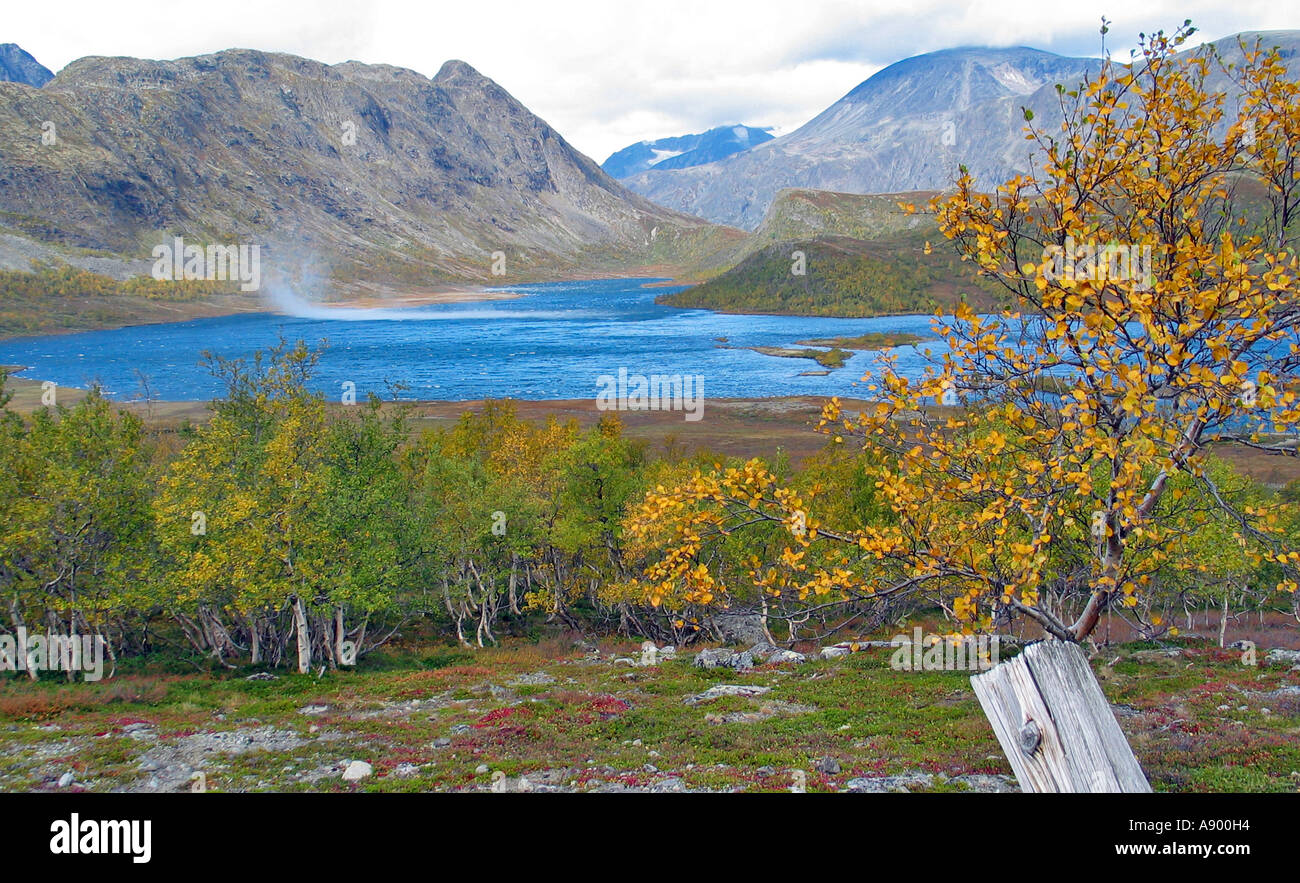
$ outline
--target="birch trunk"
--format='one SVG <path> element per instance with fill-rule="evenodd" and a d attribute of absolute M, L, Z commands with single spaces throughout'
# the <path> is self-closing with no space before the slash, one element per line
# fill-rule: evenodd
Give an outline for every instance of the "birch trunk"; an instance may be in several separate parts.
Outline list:
<path fill-rule="evenodd" d="M 1227 624 L 1228 620 L 1229 602 L 1228 594 L 1226 591 L 1223 600 L 1220 622 L 1219 635 L 1219 647 L 1224 649 Z"/>
<path fill-rule="evenodd" d="M 342 605 L 337 605 L 335 609 L 334 626 L 334 651 L 336 660 L 339 665 L 344 664 L 344 652 L 345 634 L 344 613 Z"/>
<path fill-rule="evenodd" d="M 256 616 L 251 616 L 249 620 L 250 656 L 250 664 L 255 665 L 260 664 L 261 660 L 261 648 L 260 619 Z"/>
<path fill-rule="evenodd" d="M 16 634 L 25 634 L 26 629 L 24 620 L 19 608 L 16 596 L 10 603 L 11 618 Z M 22 656 L 21 662 L 30 680 L 36 682 L 40 676 L 30 664 L 30 657 L 27 652 L 25 639 L 17 652 Z"/>
<path fill-rule="evenodd" d="M 310 673 L 312 657 L 311 644 L 305 607 L 300 597 L 295 596 L 293 600 L 293 607 L 298 654 L 298 671 L 302 674 Z"/>

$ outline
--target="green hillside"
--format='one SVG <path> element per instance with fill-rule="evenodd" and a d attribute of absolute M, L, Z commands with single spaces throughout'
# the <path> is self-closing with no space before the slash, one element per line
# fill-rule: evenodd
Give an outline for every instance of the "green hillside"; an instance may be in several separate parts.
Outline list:
<path fill-rule="evenodd" d="M 838 235 L 864 240 L 878 239 L 913 231 L 932 231 L 937 238 L 937 226 L 931 216 L 923 214 L 908 214 L 899 207 L 900 202 L 924 206 L 937 194 L 931 190 L 894 194 L 857 194 L 805 189 L 788 188 L 780 190 L 751 241 L 751 251 L 766 245 L 804 240 L 823 235 Z"/>
<path fill-rule="evenodd" d="M 919 228 L 868 241 L 841 235 L 821 235 L 805 240 L 788 240 L 764 247 L 741 260 L 735 267 L 704 283 L 675 294 L 662 296 L 657 302 L 679 307 L 702 308 L 731 313 L 760 313 L 857 318 L 893 314 L 929 313 L 965 300 L 979 310 L 998 305 L 997 288 L 987 280 L 978 279 L 969 264 L 963 264 L 946 242 L 938 241 L 928 255 L 924 243 L 941 239 L 936 230 Z M 796 252 L 804 253 L 804 275 L 796 274 Z"/>

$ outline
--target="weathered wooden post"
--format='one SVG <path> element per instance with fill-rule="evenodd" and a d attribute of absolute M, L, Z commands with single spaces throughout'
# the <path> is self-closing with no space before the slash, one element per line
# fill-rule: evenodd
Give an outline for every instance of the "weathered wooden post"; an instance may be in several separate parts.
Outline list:
<path fill-rule="evenodd" d="M 1105 793 L 1150 793 L 1150 787 L 1079 645 L 1056 640 L 1046 640 L 1030 645 L 1018 656 L 970 679 L 973 687 L 1024 792 Z"/>

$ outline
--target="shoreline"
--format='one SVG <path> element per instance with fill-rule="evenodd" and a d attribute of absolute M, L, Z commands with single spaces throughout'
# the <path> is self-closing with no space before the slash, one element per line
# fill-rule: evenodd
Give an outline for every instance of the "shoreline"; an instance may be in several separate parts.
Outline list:
<path fill-rule="evenodd" d="M 43 329 L 35 333 L 9 334 L 0 333 L 0 342 L 145 327 L 156 325 L 183 323 L 200 319 L 221 318 L 239 315 L 279 315 L 291 317 L 295 314 L 274 304 L 259 294 L 232 294 L 221 300 L 207 300 L 170 304 L 164 307 L 175 315 L 153 315 L 140 321 L 107 322 L 84 328 L 70 328 L 66 327 Z M 521 293 L 468 286 L 464 287 L 445 287 L 429 291 L 355 295 L 338 301 L 310 301 L 308 306 L 324 309 L 403 309 L 436 304 L 508 300 L 523 297 Z"/>
<path fill-rule="evenodd" d="M 665 415 L 673 419 L 682 420 L 682 411 L 655 409 L 641 409 L 610 411 L 599 408 L 597 395 L 586 398 L 526 399 L 508 396 L 467 399 L 382 399 L 382 407 L 408 407 L 432 412 L 459 413 L 484 407 L 488 402 L 507 403 L 530 410 L 547 409 L 577 413 L 589 412 L 597 417 L 607 413 L 615 413 L 625 419 L 629 417 Z M 746 406 L 773 411 L 794 410 L 821 405 L 834 396 L 811 394 L 779 394 L 770 396 L 712 397 L 703 399 L 705 405 L 730 410 Z M 180 409 L 207 408 L 212 399 L 123 399 L 108 397 L 112 406 L 133 409 L 152 407 L 156 409 Z M 16 376 L 18 372 L 32 370 L 38 366 L 8 365 L 0 364 L 0 371 L 8 371 L 6 387 L 10 393 L 34 389 L 39 392 L 46 379 Z M 55 385 L 59 397 L 79 398 L 90 392 L 86 388 Z M 839 399 L 846 406 L 871 406 L 876 400 L 839 395 Z M 325 403 L 332 407 L 348 407 L 331 400 Z"/>
<path fill-rule="evenodd" d="M 817 455 L 827 446 L 828 436 L 815 430 L 828 395 L 783 395 L 704 399 L 702 421 L 685 421 L 683 411 L 646 410 L 609 412 L 598 409 L 596 397 L 577 399 L 535 399 L 496 398 L 489 401 L 511 404 L 520 420 L 543 420 L 551 416 L 575 420 L 583 427 L 595 426 L 603 414 L 615 413 L 623 423 L 625 435 L 667 452 L 702 451 L 745 459 L 755 456 L 772 458 L 780 448 L 797 464 Z M 206 422 L 211 413 L 208 400 L 132 401 L 111 400 L 114 407 L 137 414 L 152 432 L 173 433 L 182 422 Z M 1300 462 L 1293 458 L 1276 458 L 1236 446 L 1219 449 L 1218 454 L 1247 476 L 1275 488 L 1300 479 Z M 408 407 L 411 430 L 452 427 L 466 413 L 481 411 L 489 399 L 459 400 L 385 400 L 383 408 Z M 9 376 L 4 389 L 13 396 L 8 409 L 25 417 L 41 406 L 42 380 Z M 61 404 L 71 405 L 86 395 L 85 389 L 58 386 L 55 391 Z M 874 399 L 839 397 L 845 410 L 861 410 L 874 405 Z M 945 417 L 959 410 L 955 407 L 933 406 L 935 417 Z M 330 401 L 333 409 L 350 407 Z"/>
<path fill-rule="evenodd" d="M 600 279 L 646 279 L 645 287 L 659 287 L 683 284 L 666 272 L 655 272 L 667 268 L 644 267 L 632 272 L 608 274 L 577 274 L 558 279 L 516 281 L 502 285 L 446 283 L 423 290 L 391 290 L 378 287 L 367 291 L 365 286 L 355 287 L 350 295 L 337 300 L 307 302 L 308 306 L 321 309 L 359 310 L 370 309 L 403 309 L 440 304 L 504 301 L 525 297 L 526 293 L 508 290 L 513 286 L 589 281 Z M 130 316 L 128 321 L 103 321 L 83 327 L 51 327 L 23 333 L 0 333 L 0 341 L 8 341 L 187 322 L 200 319 L 259 314 L 294 316 L 293 312 L 284 309 L 258 293 L 232 293 L 202 300 L 160 303 L 126 295 L 114 299 L 118 305 L 148 306 L 148 316 Z"/>
<path fill-rule="evenodd" d="M 364 294 L 333 301 L 311 301 L 311 306 L 330 309 L 399 309 L 446 303 L 459 303 L 518 299 L 525 295 L 517 292 L 479 287 L 444 286 L 436 290 L 413 292 Z M 278 308 L 272 308 L 265 312 L 293 315 Z"/>

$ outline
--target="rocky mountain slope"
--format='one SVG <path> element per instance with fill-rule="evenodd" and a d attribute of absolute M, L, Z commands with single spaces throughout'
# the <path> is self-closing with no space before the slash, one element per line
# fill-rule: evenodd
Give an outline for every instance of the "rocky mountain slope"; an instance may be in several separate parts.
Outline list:
<path fill-rule="evenodd" d="M 611 272 L 645 265 L 691 262 L 740 235 L 659 207 L 624 188 L 495 83 L 463 62 L 449 61 L 432 80 L 410 70 L 351 62 L 332 66 L 288 55 L 232 49 L 208 56 L 166 61 L 92 57 L 72 62 L 42 89 L 0 82 L 0 249 L 7 240 L 78 253 L 86 249 L 138 262 L 155 245 L 181 234 L 189 242 L 262 244 L 263 276 L 419 284 L 438 278 L 494 279 L 493 264 L 506 270 L 504 281 L 524 275 L 543 276 L 577 268 Z"/>
<path fill-rule="evenodd" d="M 703 133 L 638 142 L 612 154 L 602 165 L 602 169 L 615 178 L 626 178 L 651 168 L 662 170 L 687 168 L 713 162 L 771 140 L 773 136 L 767 129 L 740 125 L 717 127 Z"/>
<path fill-rule="evenodd" d="M 1051 130 L 1060 120 L 1055 84 L 1075 85 L 1099 63 L 1097 59 L 1065 57 L 1029 48 L 962 48 L 931 53 L 900 61 L 875 74 L 799 129 L 760 146 L 710 164 L 679 170 L 650 169 L 625 180 L 630 188 L 669 208 L 752 230 L 759 225 L 778 190 L 793 187 L 861 193 L 943 189 L 955 179 L 959 164 L 965 164 L 980 184 L 991 187 L 1030 167 L 1030 148 L 1023 137 L 1022 106 L 1035 110 L 1035 124 Z M 1294 57 L 1300 45 L 1300 31 L 1274 31 L 1225 37 L 1214 44 L 1228 62 L 1239 56 L 1238 36 L 1251 41 L 1258 35 L 1265 46 L 1279 46 L 1285 56 Z M 1211 84 L 1226 89 L 1226 79 L 1212 76 Z"/>
<path fill-rule="evenodd" d="M 0 44 L 0 81 L 21 83 L 39 88 L 53 78 L 54 74 L 42 65 L 32 56 L 15 43 Z"/>

